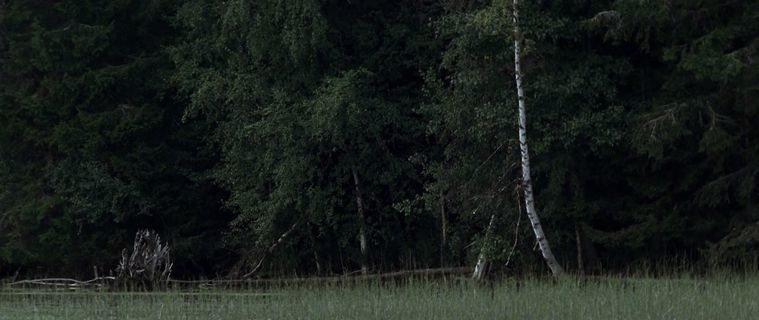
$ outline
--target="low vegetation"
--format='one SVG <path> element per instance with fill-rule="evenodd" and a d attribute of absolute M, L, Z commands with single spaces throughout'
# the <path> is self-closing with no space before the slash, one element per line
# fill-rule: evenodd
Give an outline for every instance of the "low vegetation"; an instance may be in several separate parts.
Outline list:
<path fill-rule="evenodd" d="M 1 319 L 288 319 L 580 319 L 754 319 L 759 310 L 759 277 L 714 276 L 705 278 L 682 277 L 672 278 L 634 277 L 628 278 L 596 278 L 580 281 L 574 278 L 565 278 L 557 281 L 546 279 L 511 279 L 488 283 L 475 283 L 462 279 L 427 281 L 420 280 L 401 283 L 369 283 L 342 285 L 315 285 L 281 288 L 264 292 L 253 290 L 211 290 L 187 292 L 101 292 L 3 291 L 0 295 Z"/>

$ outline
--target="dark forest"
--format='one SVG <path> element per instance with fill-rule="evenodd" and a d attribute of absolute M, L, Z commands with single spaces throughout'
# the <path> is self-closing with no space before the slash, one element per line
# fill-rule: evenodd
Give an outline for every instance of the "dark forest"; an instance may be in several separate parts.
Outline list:
<path fill-rule="evenodd" d="M 0 0 L 0 277 L 54 275 L 90 278 L 94 268 L 104 273 L 114 270 L 139 230 L 153 230 L 170 246 L 174 278 L 321 276 L 428 268 L 472 267 L 483 257 L 493 273 L 549 272 L 526 211 L 525 186 L 534 189 L 534 205 L 558 264 L 571 273 L 609 273 L 682 264 L 702 268 L 742 265 L 759 256 L 759 1 L 713 0 L 546 0 L 524 1 L 520 7 L 520 32 L 515 32 L 511 1 L 495 0 L 284 0 Z M 518 103 L 515 75 L 522 75 L 532 179 L 525 185 L 520 152 Z M 515 40 L 521 44 L 521 71 L 515 68 Z"/>

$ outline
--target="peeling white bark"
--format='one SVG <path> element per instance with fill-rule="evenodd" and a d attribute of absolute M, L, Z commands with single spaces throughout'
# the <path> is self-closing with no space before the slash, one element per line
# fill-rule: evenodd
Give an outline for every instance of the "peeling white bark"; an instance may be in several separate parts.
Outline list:
<path fill-rule="evenodd" d="M 528 148 L 526 128 L 526 111 L 525 100 L 522 83 L 521 58 L 521 33 L 519 25 L 519 5 L 518 0 L 513 0 L 513 17 L 514 39 L 515 77 L 517 90 L 519 115 L 519 137 L 522 167 L 522 184 L 527 214 L 530 221 L 543 257 L 554 275 L 556 276 L 562 274 L 563 270 L 555 258 L 542 228 L 540 220 L 535 208 L 530 169 L 530 162 Z"/>

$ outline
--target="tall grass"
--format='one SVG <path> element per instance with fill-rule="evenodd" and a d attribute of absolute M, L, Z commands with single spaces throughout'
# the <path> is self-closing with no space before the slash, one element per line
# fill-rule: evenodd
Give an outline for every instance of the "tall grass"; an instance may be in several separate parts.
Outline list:
<path fill-rule="evenodd" d="M 276 289 L 268 292 L 230 291 L 129 293 L 117 292 L 83 292 L 5 291 L 0 293 L 0 319 L 436 319 L 717 319 L 759 319 L 759 277 L 738 277 L 722 275 L 705 278 L 600 278 L 583 281 L 568 278 L 558 281 L 542 279 L 508 280 L 487 284 L 477 284 L 462 280 L 415 281 L 406 283 L 374 283 L 335 285 L 314 285 Z"/>

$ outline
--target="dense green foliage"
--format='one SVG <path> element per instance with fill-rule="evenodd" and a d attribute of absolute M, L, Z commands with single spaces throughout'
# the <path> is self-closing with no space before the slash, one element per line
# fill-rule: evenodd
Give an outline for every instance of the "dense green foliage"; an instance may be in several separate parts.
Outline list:
<path fill-rule="evenodd" d="M 93 266 L 110 271 L 138 229 L 154 229 L 173 246 L 176 272 L 184 276 L 240 275 L 265 262 L 258 275 L 290 273 L 327 274 L 355 272 L 364 261 L 375 271 L 405 268 L 470 265 L 482 247 L 496 263 L 511 258 L 509 268 L 531 269 L 543 267 L 521 207 L 513 63 L 511 1 L 170 0 L 60 1 L 0 0 L 0 273 L 90 274 Z M 558 259 L 571 270 L 583 259 L 585 270 L 613 269 L 677 258 L 696 263 L 733 263 L 759 254 L 759 105 L 759 3 L 755 1 L 523 0 L 524 67 L 537 208 Z M 491 214 L 496 216 L 494 236 L 485 243 L 483 236 Z M 359 240 L 362 229 L 367 239 L 367 255 L 362 255 Z"/>
<path fill-rule="evenodd" d="M 4 6 L 2 69 L 0 132 L 2 173 L 0 261 L 16 268 L 37 268 L 41 272 L 91 272 L 93 265 L 109 270 L 125 245 L 129 244 L 138 228 L 149 226 L 173 239 L 176 256 L 186 268 L 208 272 L 217 261 L 209 261 L 221 248 L 212 242 L 220 242 L 219 229 L 225 228 L 228 220 L 219 208 L 226 193 L 196 178 L 219 157 L 203 147 L 205 124 L 181 124 L 180 119 L 185 108 L 169 81 L 174 66 L 163 48 L 176 36 L 167 19 L 173 4 L 162 1 L 71 1 L 51 4 L 41 1 L 12 1 Z"/>

